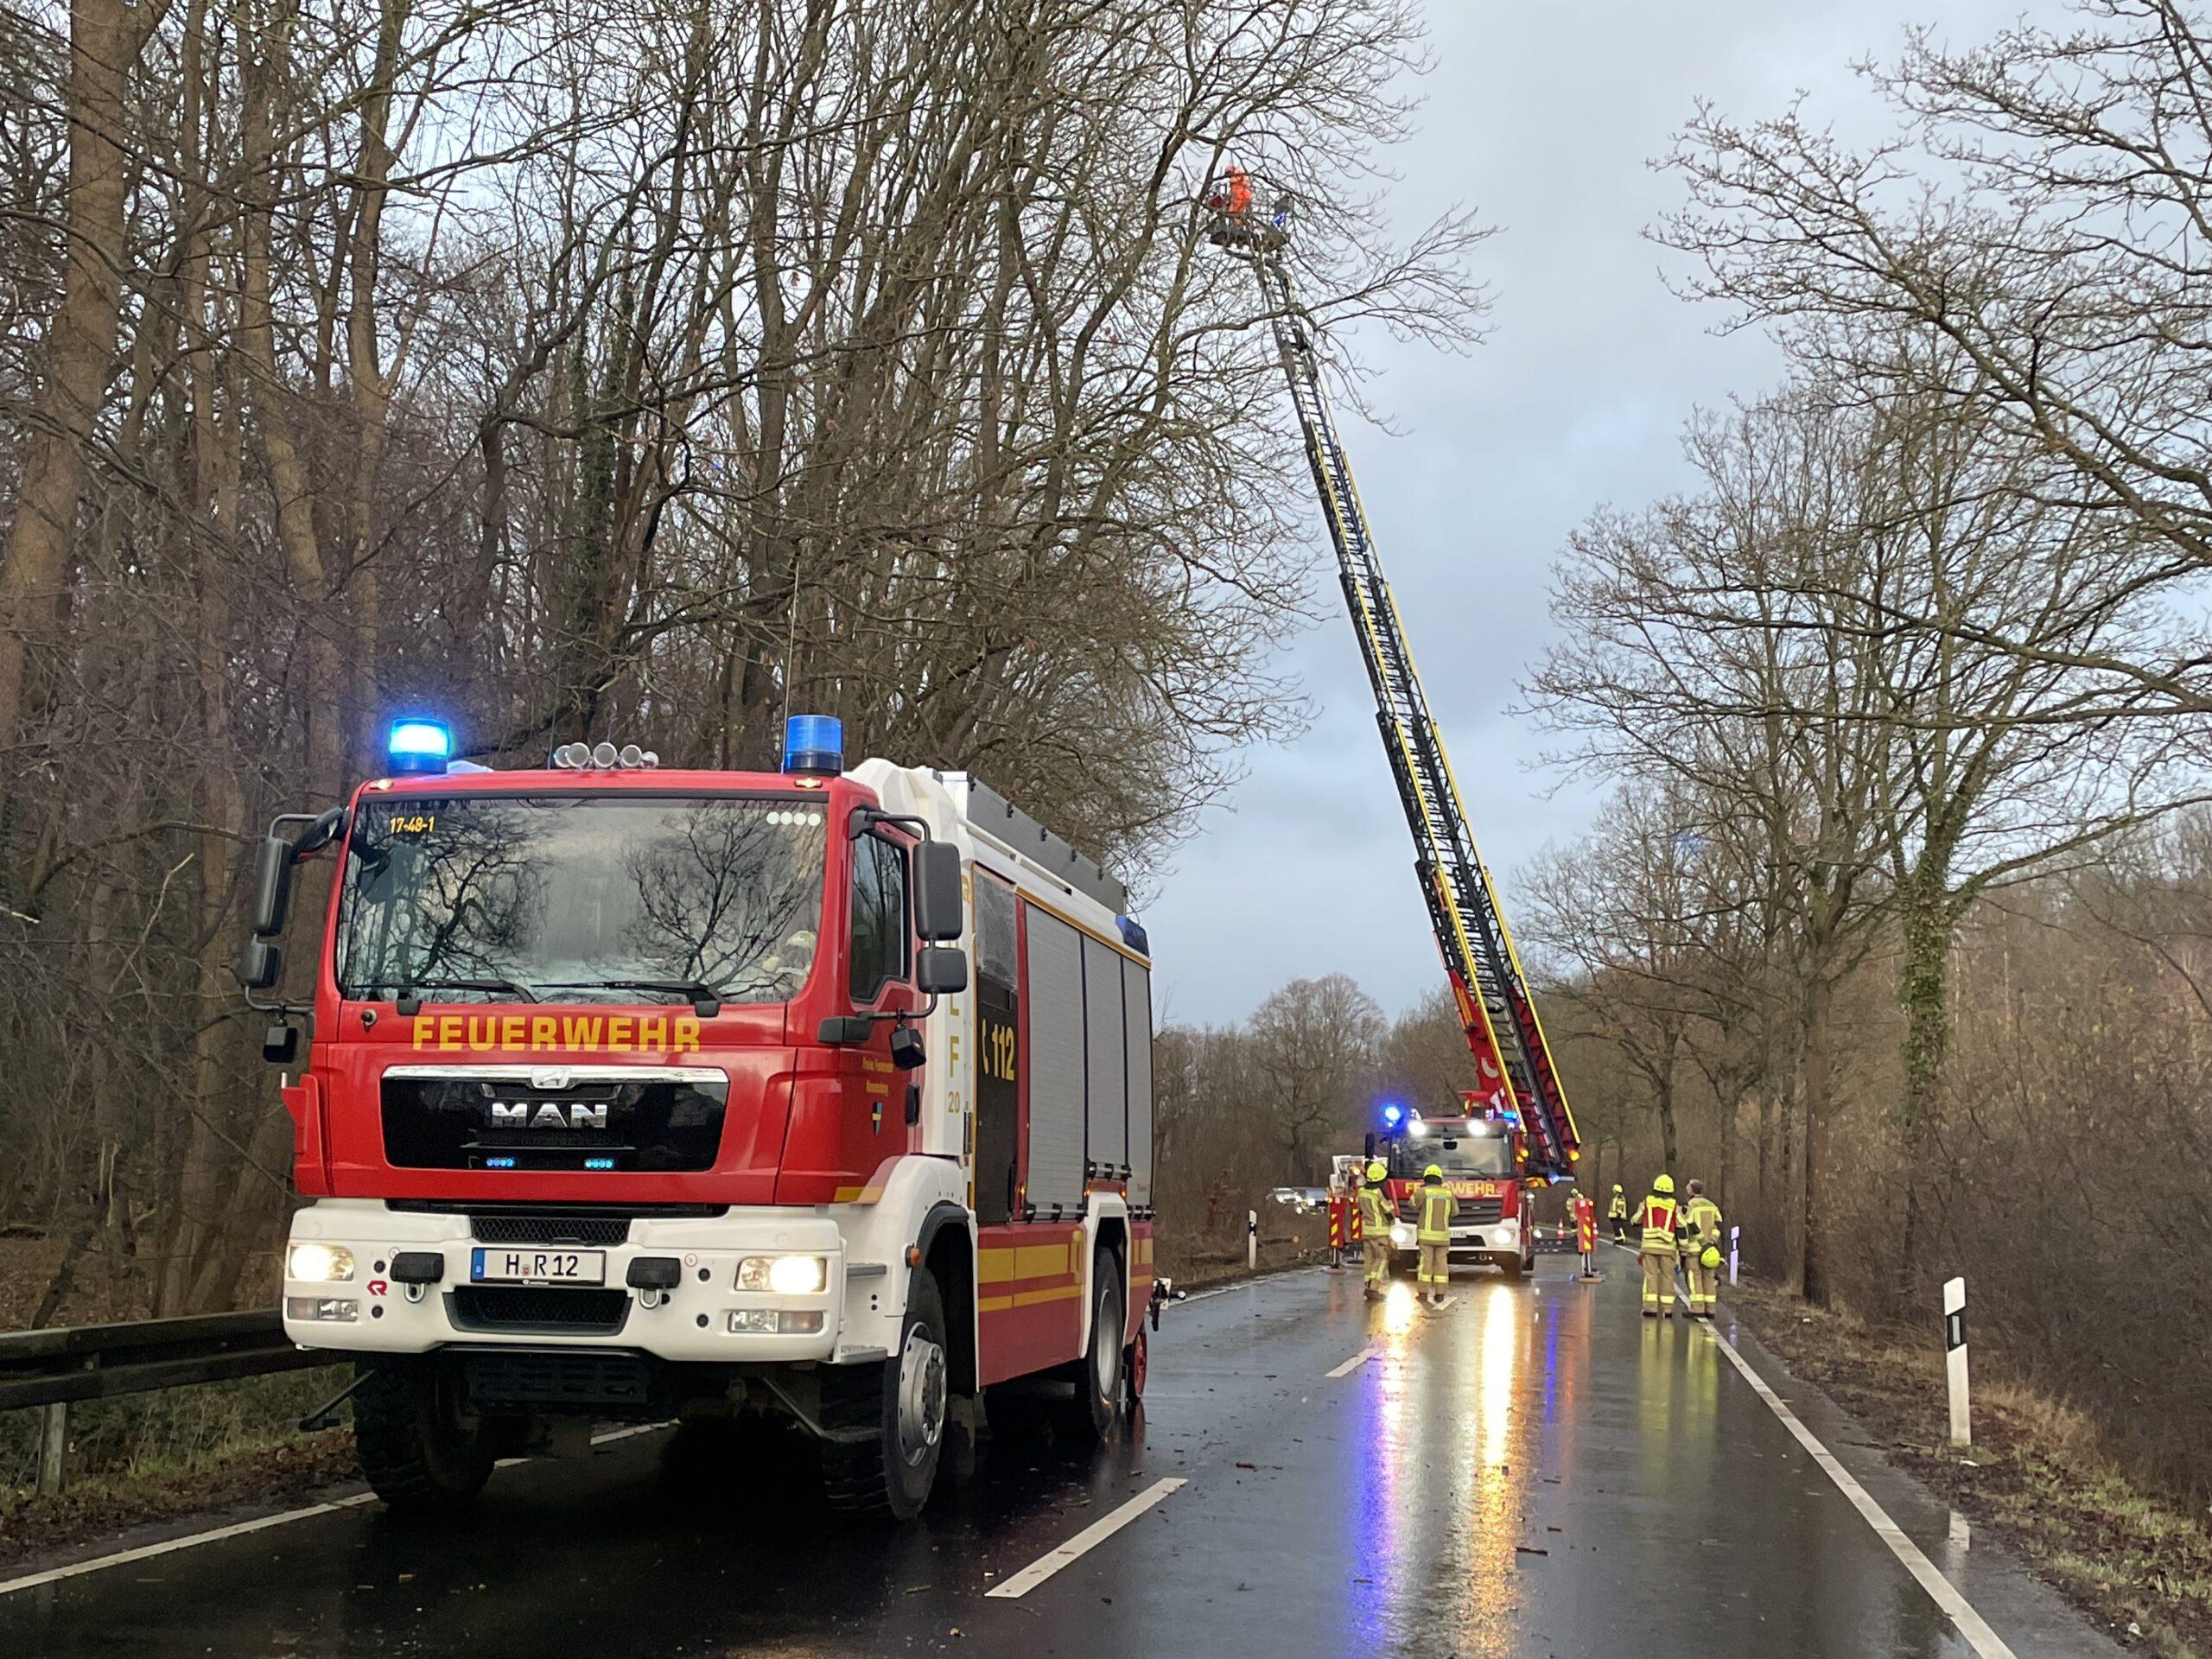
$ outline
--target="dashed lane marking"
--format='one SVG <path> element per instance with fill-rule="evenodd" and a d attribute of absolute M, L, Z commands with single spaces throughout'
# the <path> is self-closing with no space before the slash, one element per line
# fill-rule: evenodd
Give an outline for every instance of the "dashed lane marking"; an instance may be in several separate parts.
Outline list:
<path fill-rule="evenodd" d="M 1325 1377 L 1332 1380 L 1342 1378 L 1377 1356 L 1379 1350 L 1370 1347 L 1362 1351 L 1325 1374 Z"/>
<path fill-rule="evenodd" d="M 368 1504 L 375 1501 L 373 1492 L 362 1492 L 107 1554 L 5 1580 L 0 1580 L 0 1597 L 12 1594 L 96 1572 Z M 603 1446 L 651 1432 L 665 1425 L 652 1424 L 609 1431 L 593 1436 L 592 1445 Z M 505 1459 L 502 1465 L 524 1459 Z"/>
<path fill-rule="evenodd" d="M 1834 1483 L 1901 1563 L 1959 1629 L 1980 1659 L 2016 1659 L 2014 1653 L 1824 1445 L 1805 1426 L 1741 1355 L 1733 1344 L 1708 1325 L 1703 1332 L 1717 1344 L 1751 1388 Z"/>
<path fill-rule="evenodd" d="M 1023 1568 L 987 1592 L 988 1599 L 1019 1599 L 1060 1572 L 1186 1484 L 1184 1478 L 1172 1478 L 1160 1480 L 1042 1558 Z"/>

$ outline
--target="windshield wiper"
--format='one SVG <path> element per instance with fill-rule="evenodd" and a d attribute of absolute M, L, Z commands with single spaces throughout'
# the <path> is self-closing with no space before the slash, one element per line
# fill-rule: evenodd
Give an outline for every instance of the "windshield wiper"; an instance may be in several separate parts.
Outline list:
<path fill-rule="evenodd" d="M 402 1017 L 411 1017 L 419 1013 L 423 991 L 466 990 L 516 995 L 533 1003 L 541 1000 L 529 986 L 505 977 L 489 976 L 410 981 L 397 987 L 396 1010 Z"/>
<path fill-rule="evenodd" d="M 700 1018 L 711 1018 L 719 1014 L 724 994 L 721 990 L 693 979 L 613 978 L 588 982 L 559 982 L 544 987 L 549 989 L 597 989 L 654 992 L 690 999 Z"/>

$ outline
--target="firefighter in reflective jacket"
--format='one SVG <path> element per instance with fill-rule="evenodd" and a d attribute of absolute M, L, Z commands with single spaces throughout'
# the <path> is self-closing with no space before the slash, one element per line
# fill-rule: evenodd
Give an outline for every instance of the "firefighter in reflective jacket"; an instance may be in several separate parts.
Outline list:
<path fill-rule="evenodd" d="M 1596 1213 L 1594 1205 L 1586 1194 L 1576 1191 L 1570 1203 L 1570 1215 L 1574 1228 L 1576 1246 L 1581 1258 L 1582 1276 L 1586 1279 L 1595 1279 L 1594 1254 L 1597 1239 Z"/>
<path fill-rule="evenodd" d="M 1355 1192 L 1364 1250 L 1364 1293 L 1369 1300 L 1381 1298 L 1387 1290 L 1389 1268 L 1389 1231 L 1391 1222 L 1385 1185 L 1388 1166 L 1379 1159 L 1366 1166 L 1364 1184 L 1360 1183 L 1357 1171 L 1354 1173 Z"/>
<path fill-rule="evenodd" d="M 1643 1274 L 1642 1313 L 1645 1317 L 1671 1317 L 1675 1296 L 1675 1273 L 1678 1245 L 1679 1219 L 1671 1176 L 1662 1173 L 1654 1179 L 1652 1189 L 1640 1206 L 1639 1219 L 1641 1229 L 1640 1252 Z"/>
<path fill-rule="evenodd" d="M 1454 1197 L 1443 1183 L 1441 1166 L 1432 1164 L 1424 1171 L 1424 1183 L 1419 1192 L 1417 1236 L 1420 1257 L 1418 1274 L 1423 1297 L 1432 1306 L 1441 1306 L 1449 1274 L 1448 1259 L 1450 1225 L 1457 1205 Z"/>
<path fill-rule="evenodd" d="M 1625 1243 L 1629 1214 L 1628 1207 L 1621 1185 L 1615 1183 L 1606 1213 L 1610 1224 L 1612 1238 L 1618 1243 Z"/>
<path fill-rule="evenodd" d="M 1688 1203 L 1683 1206 L 1681 1250 L 1681 1261 L 1687 1281 L 1691 1316 L 1710 1319 L 1717 1306 L 1717 1273 L 1724 1219 L 1716 1204 L 1705 1197 L 1702 1181 L 1692 1179 L 1687 1185 Z M 1712 1265 L 1706 1263 L 1710 1252 Z"/>

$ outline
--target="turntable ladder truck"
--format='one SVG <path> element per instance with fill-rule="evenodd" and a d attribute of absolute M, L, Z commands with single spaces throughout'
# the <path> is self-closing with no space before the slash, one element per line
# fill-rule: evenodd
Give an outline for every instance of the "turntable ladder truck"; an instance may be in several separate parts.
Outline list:
<path fill-rule="evenodd" d="M 1580 1154 L 1579 1135 L 1492 880 L 1481 859 L 1465 805 L 1414 664 L 1397 604 L 1384 575 L 1322 378 L 1313 322 L 1298 303 L 1287 265 L 1285 213 L 1264 225 L 1248 213 L 1217 216 L 1210 240 L 1253 265 L 1297 416 L 1348 608 L 1376 704 L 1378 725 L 1414 846 L 1416 871 L 1462 1026 L 1484 1081 L 1477 1109 L 1516 1127 L 1524 1139 L 1523 1175 L 1531 1181 L 1569 1178 Z"/>

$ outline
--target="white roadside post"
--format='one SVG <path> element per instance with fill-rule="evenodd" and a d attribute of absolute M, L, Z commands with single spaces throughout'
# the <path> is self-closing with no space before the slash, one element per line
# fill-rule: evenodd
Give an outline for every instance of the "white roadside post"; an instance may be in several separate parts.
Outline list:
<path fill-rule="evenodd" d="M 1738 1282 L 1738 1270 L 1741 1228 L 1739 1224 L 1732 1224 L 1729 1230 L 1728 1268 L 1728 1281 L 1732 1287 Z"/>
<path fill-rule="evenodd" d="M 1948 1280 L 1943 1287 L 1943 1299 L 1949 1417 L 1949 1443 L 1955 1448 L 1965 1448 L 1971 1445 L 1969 1414 L 1969 1379 L 1966 1327 L 1966 1286 L 1962 1276 Z"/>
<path fill-rule="evenodd" d="M 1257 1236 L 1257 1210 L 1248 1210 L 1248 1271 L 1256 1271 Z"/>

